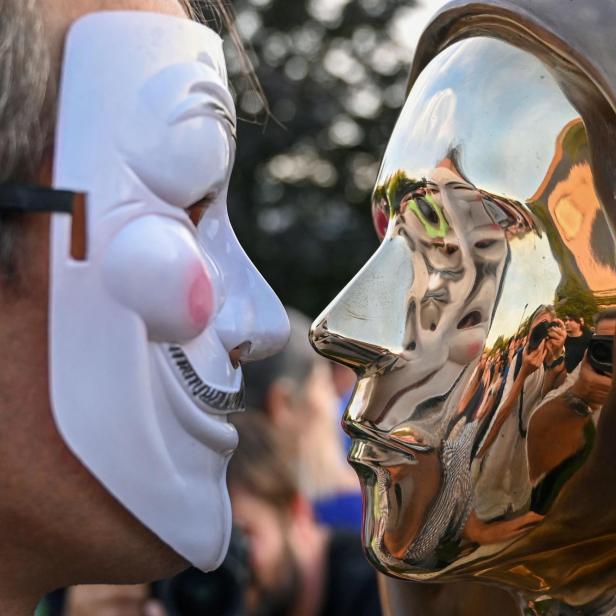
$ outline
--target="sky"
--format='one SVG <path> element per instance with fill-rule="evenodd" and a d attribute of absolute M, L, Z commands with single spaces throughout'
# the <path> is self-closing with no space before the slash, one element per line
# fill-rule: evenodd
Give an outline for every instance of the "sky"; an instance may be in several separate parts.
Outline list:
<path fill-rule="evenodd" d="M 417 0 L 417 6 L 402 9 L 400 19 L 398 19 L 391 33 L 396 42 L 413 51 L 419 38 L 423 30 L 427 24 L 440 7 L 446 4 L 447 0 Z"/>
<path fill-rule="evenodd" d="M 390 33 L 396 42 L 403 47 L 413 51 L 418 40 L 423 30 L 432 17 L 448 0 L 416 0 L 416 5 L 407 7 L 401 7 L 398 12 L 396 22 Z M 353 0 L 310 0 L 310 8 L 311 14 L 319 19 L 326 21 L 338 18 L 347 4 Z M 251 0 L 252 4 L 256 6 L 261 2 L 265 2 L 269 0 Z"/>

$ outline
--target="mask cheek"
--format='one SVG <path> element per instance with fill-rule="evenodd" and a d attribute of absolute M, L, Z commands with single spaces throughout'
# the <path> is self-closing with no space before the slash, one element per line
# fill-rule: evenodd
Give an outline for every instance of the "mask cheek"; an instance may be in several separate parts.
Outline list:
<path fill-rule="evenodd" d="M 214 292 L 212 282 L 207 273 L 201 265 L 201 263 L 196 263 L 193 268 L 194 272 L 191 277 L 193 281 L 189 283 L 188 302 L 188 310 L 194 326 L 199 332 L 204 330 L 209 323 L 215 308 Z"/>
<path fill-rule="evenodd" d="M 112 298 L 142 319 L 147 331 L 148 339 L 158 342 L 175 343 L 184 343 L 196 337 L 208 326 L 216 312 L 217 301 L 215 287 L 203 256 L 195 239 L 188 229 L 179 223 L 155 216 L 147 216 L 133 221 L 117 233 L 106 249 L 102 267 L 104 280 Z"/>

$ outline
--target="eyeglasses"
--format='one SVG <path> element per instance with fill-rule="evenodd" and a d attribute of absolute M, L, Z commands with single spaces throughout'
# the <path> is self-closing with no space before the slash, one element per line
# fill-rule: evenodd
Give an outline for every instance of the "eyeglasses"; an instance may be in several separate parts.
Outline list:
<path fill-rule="evenodd" d="M 71 242 L 71 257 L 77 260 L 86 260 L 86 214 L 85 209 L 86 197 L 85 193 L 81 193 L 47 187 L 14 183 L 0 183 L 0 213 L 64 213 L 72 216 Z"/>
<path fill-rule="evenodd" d="M 0 211 L 9 212 L 34 213 L 39 212 L 56 212 L 73 214 L 75 202 L 84 196 L 80 193 L 76 193 L 71 191 L 54 189 L 54 188 L 22 184 L 6 183 L 0 185 Z"/>

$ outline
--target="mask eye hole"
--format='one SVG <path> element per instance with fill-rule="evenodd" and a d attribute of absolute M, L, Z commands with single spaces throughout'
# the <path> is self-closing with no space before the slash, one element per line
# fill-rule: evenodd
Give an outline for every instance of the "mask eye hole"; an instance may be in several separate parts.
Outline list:
<path fill-rule="evenodd" d="M 186 208 L 186 212 L 196 228 L 197 227 L 205 212 L 211 205 L 214 201 L 216 195 L 213 193 L 209 193 L 203 197 L 203 198 Z"/>

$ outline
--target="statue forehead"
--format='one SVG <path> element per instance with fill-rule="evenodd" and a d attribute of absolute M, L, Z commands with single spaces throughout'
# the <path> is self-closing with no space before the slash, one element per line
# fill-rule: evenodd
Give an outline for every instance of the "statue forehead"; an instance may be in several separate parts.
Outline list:
<path fill-rule="evenodd" d="M 564 126 L 580 116 L 567 99 L 546 66 L 531 53 L 496 39 L 478 37 L 454 44 L 436 56 L 424 70 L 412 88 L 393 133 L 383 161 L 379 182 L 401 169 L 415 177 L 431 177 L 438 166 L 455 152 L 458 169 L 475 185 L 488 191 L 523 201 L 533 195 L 545 177 L 553 158 L 558 137 Z"/>

